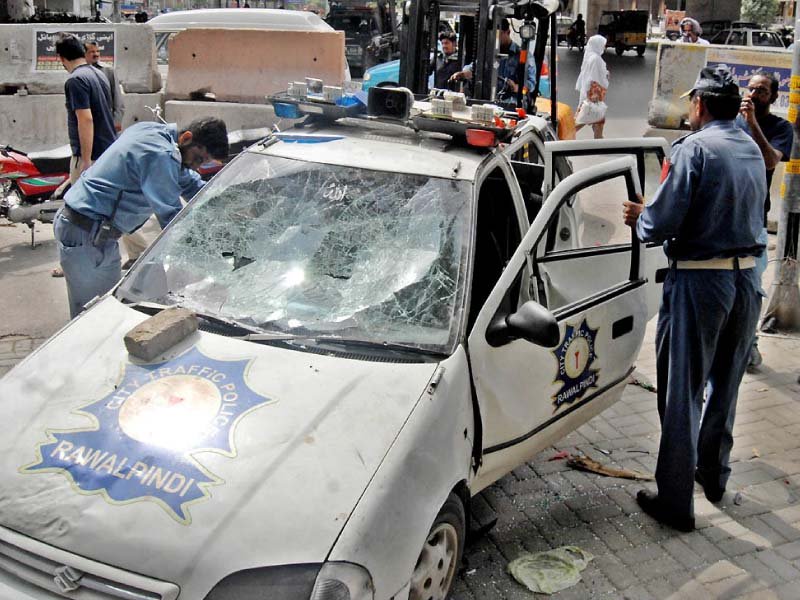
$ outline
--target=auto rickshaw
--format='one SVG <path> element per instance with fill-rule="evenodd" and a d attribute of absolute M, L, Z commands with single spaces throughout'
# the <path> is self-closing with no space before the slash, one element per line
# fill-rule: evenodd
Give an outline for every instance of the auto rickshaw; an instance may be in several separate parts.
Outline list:
<path fill-rule="evenodd" d="M 624 51 L 634 49 L 640 57 L 645 54 L 649 16 L 647 10 L 619 10 L 617 11 L 603 11 L 597 33 L 607 38 L 607 45 L 614 48 L 617 55 L 622 55 Z"/>

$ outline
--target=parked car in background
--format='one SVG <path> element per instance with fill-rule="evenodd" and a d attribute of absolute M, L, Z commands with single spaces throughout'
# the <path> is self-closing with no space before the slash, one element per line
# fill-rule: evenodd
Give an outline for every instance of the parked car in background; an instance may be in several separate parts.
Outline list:
<path fill-rule="evenodd" d="M 763 47 L 772 48 L 786 48 L 780 36 L 776 32 L 759 29 L 726 29 L 719 32 L 708 41 L 713 44 L 740 46 Z"/>
<path fill-rule="evenodd" d="M 762 29 L 757 23 L 744 21 L 718 20 L 708 20 L 700 23 L 700 25 L 703 31 L 703 38 L 708 40 L 722 31 L 728 29 Z"/>
<path fill-rule="evenodd" d="M 557 44 L 566 43 L 570 28 L 572 24 L 573 20 L 568 16 L 564 15 L 560 15 L 556 17 Z"/>

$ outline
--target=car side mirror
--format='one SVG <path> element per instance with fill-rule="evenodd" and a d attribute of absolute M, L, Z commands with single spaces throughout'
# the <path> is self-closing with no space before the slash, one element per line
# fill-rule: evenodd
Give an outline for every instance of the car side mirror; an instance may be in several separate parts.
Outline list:
<path fill-rule="evenodd" d="M 554 315 L 544 307 L 534 301 L 528 301 L 519 308 L 516 312 L 509 315 L 497 314 L 487 329 L 486 338 L 490 346 L 497 347 L 505 345 L 516 339 L 522 339 L 544 347 L 556 347 L 560 340 L 560 333 L 558 324 Z"/>

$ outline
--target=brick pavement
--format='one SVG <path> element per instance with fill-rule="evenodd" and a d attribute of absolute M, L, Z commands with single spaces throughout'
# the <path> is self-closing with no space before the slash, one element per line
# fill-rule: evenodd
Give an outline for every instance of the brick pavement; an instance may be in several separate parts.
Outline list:
<path fill-rule="evenodd" d="M 519 555 L 569 544 L 579 546 L 595 556 L 577 585 L 552 596 L 556 600 L 598 598 L 639 600 L 658 598 L 691 599 L 716 598 L 800 600 L 800 383 L 800 339 L 763 335 L 760 344 L 765 362 L 759 373 L 746 375 L 740 391 L 730 485 L 721 505 L 707 503 L 698 486 L 695 496 L 698 530 L 687 535 L 662 527 L 640 512 L 634 498 L 642 483 L 575 471 L 562 460 L 550 461 L 556 451 L 582 452 L 605 464 L 653 473 L 660 434 L 654 393 L 630 384 L 620 402 L 475 497 L 471 507 L 479 525 L 497 517 L 497 526 L 468 546 L 453 597 L 458 600 L 513 600 L 535 597 L 506 574 L 506 564 Z M 44 340 L 14 334 L 0 337 L 0 377 Z M 644 380 L 655 381 L 654 322 L 650 324 L 635 374 Z"/>

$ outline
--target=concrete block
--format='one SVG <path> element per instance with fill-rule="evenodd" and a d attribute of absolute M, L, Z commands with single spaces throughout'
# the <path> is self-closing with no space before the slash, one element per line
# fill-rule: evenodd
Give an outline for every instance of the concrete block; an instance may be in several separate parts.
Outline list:
<path fill-rule="evenodd" d="M 165 119 L 170 123 L 177 123 L 179 128 L 187 126 L 192 120 L 202 117 L 214 117 L 225 121 L 228 132 L 245 129 L 271 128 L 274 123 L 281 121 L 275 117 L 273 106 L 265 104 L 253 104 L 226 102 L 207 102 L 170 100 L 165 103 Z M 284 118 L 284 122 L 294 122 Z"/>
<path fill-rule="evenodd" d="M 789 105 L 789 83 L 791 76 L 792 53 L 783 50 L 733 46 L 708 46 L 667 42 L 660 42 L 658 49 L 653 97 L 650 105 L 648 119 L 650 125 L 658 128 L 679 129 L 682 122 L 688 119 L 689 99 L 679 97 L 692 87 L 701 68 L 723 64 L 729 66 L 737 79 L 742 93 L 746 93 L 750 75 L 758 69 L 764 69 L 776 74 L 780 81 L 779 98 L 772 108 L 773 113 L 786 117 Z"/>
<path fill-rule="evenodd" d="M 169 308 L 147 319 L 129 331 L 124 337 L 125 346 L 130 354 L 145 361 L 150 361 L 161 355 L 175 345 L 199 329 L 197 318 L 190 310 L 181 308 Z"/>
<path fill-rule="evenodd" d="M 159 92 L 144 94 L 138 94 L 126 93 L 124 97 L 125 107 L 122 123 L 123 130 L 128 127 L 140 121 L 157 121 L 156 117 L 147 107 L 155 108 L 157 105 L 163 107 L 163 92 Z"/>
<path fill-rule="evenodd" d="M 20 96 L 16 95 L 0 95 L 0 143 L 9 144 L 26 152 L 52 149 L 69 143 L 67 128 L 67 117 L 64 94 Z"/>
<path fill-rule="evenodd" d="M 339 31 L 280 31 L 240 29 L 188 29 L 177 34 L 170 42 L 169 56 L 170 60 L 166 89 L 167 100 L 188 100 L 198 91 L 211 91 L 220 102 L 262 103 L 266 95 L 286 90 L 290 81 L 302 80 L 307 76 L 322 79 L 326 84 L 341 85 L 344 73 L 344 33 Z"/>
<path fill-rule="evenodd" d="M 101 49 L 101 60 L 107 63 L 113 62 L 117 78 L 127 93 L 149 93 L 158 91 L 161 87 L 161 78 L 156 64 L 154 32 L 149 25 L 138 24 L 83 23 L 79 24 L 26 24 L 0 25 L 0 87 L 26 87 L 31 94 L 63 94 L 63 86 L 68 74 L 54 56 L 54 43 L 46 41 L 60 31 L 73 32 L 80 36 L 88 36 L 94 32 L 107 38 L 113 33 L 113 54 L 110 43 L 108 50 Z M 102 47 L 104 43 L 102 37 L 97 37 Z"/>
<path fill-rule="evenodd" d="M 689 102 L 688 98 L 681 99 L 680 96 L 692 87 L 699 72 L 706 64 L 706 47 L 701 45 L 661 42 L 658 47 L 653 97 L 649 108 L 648 121 L 651 126 L 659 128 L 679 129 L 683 120 L 688 117 Z"/>

